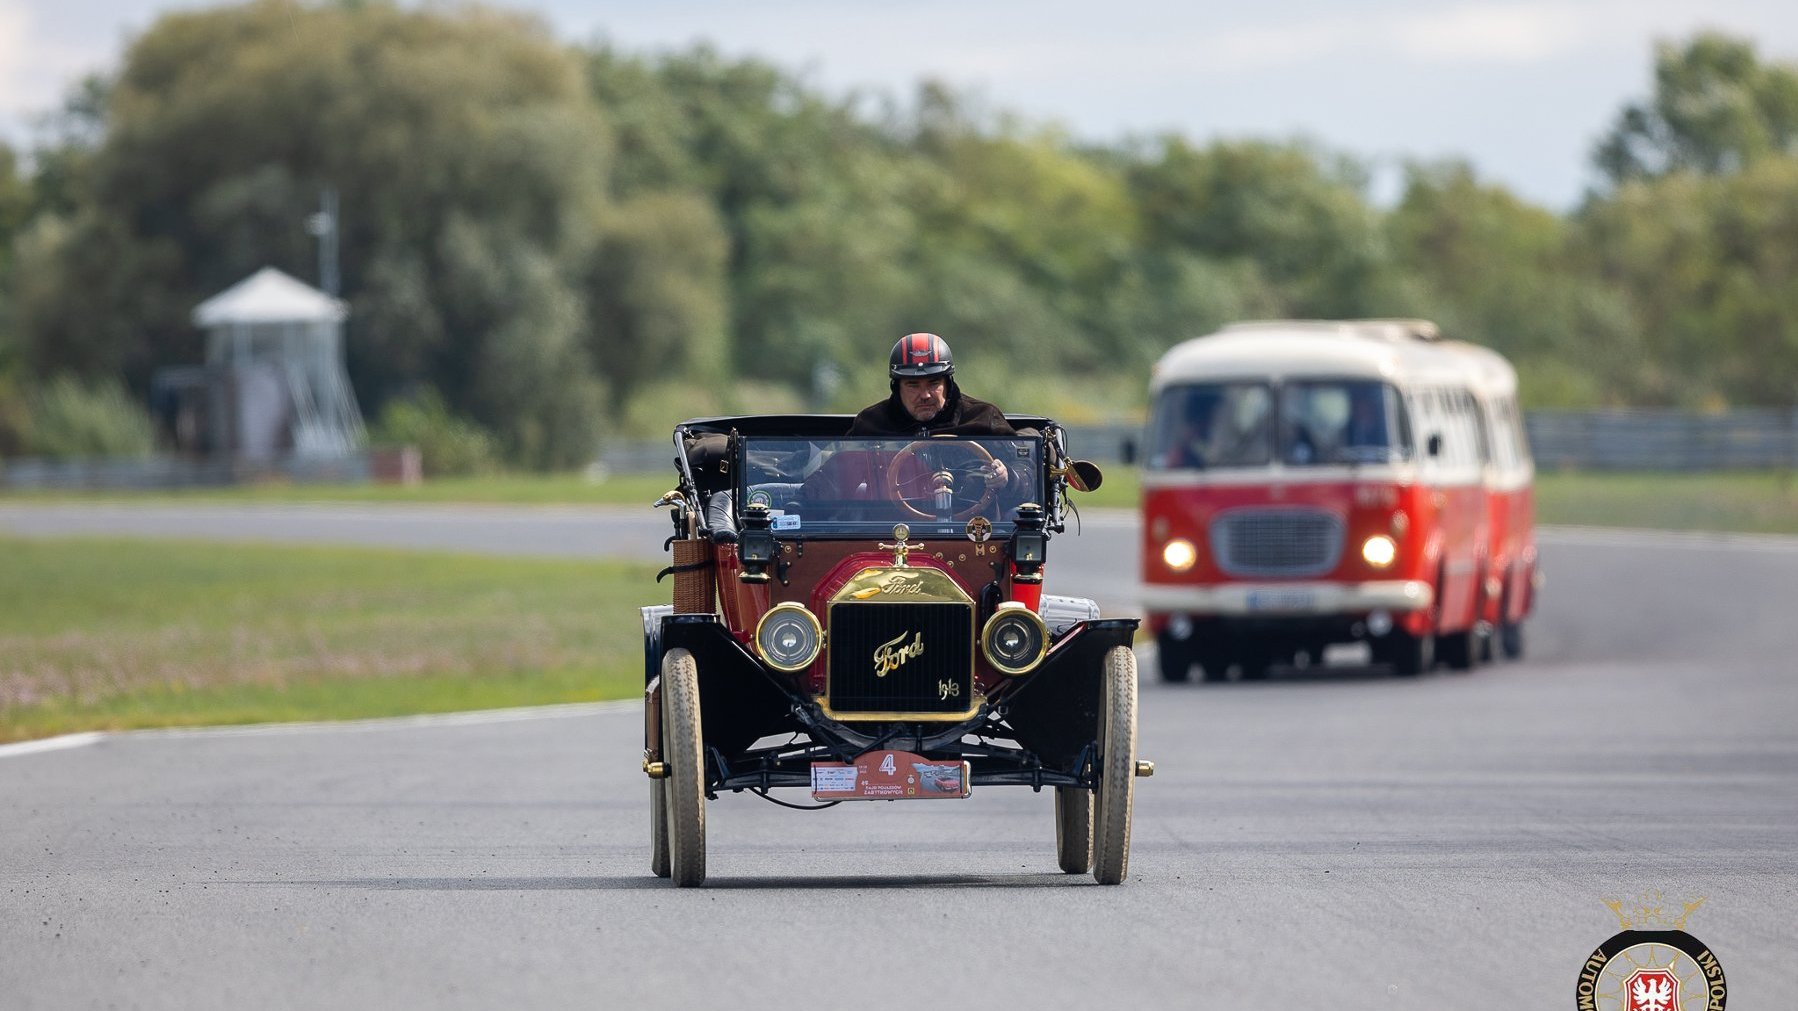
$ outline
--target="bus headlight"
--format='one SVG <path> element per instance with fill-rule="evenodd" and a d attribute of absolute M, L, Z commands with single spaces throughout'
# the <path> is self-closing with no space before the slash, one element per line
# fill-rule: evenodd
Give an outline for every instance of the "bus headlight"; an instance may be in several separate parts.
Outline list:
<path fill-rule="evenodd" d="M 1193 567 L 1197 559 L 1197 551 L 1194 543 L 1183 538 L 1175 538 L 1166 543 L 1162 553 L 1163 561 L 1169 569 L 1175 572 L 1185 572 Z"/>
<path fill-rule="evenodd" d="M 805 669 L 814 661 L 821 647 L 822 631 L 819 622 L 803 605 L 796 602 L 785 602 L 770 608 L 757 625 L 754 639 L 757 652 L 768 666 L 784 672 L 795 672 Z"/>
<path fill-rule="evenodd" d="M 1382 534 L 1377 534 L 1368 538 L 1362 546 L 1361 553 L 1365 561 L 1377 568 L 1385 568 L 1391 565 L 1396 558 L 1396 544 L 1392 538 Z"/>
<path fill-rule="evenodd" d="M 1026 673 L 1038 666 L 1046 652 L 1048 636 L 1046 625 L 1036 613 L 1018 601 L 1002 602 L 983 630 L 981 640 L 983 653 L 992 667 L 1004 674 L 1014 676 Z"/>

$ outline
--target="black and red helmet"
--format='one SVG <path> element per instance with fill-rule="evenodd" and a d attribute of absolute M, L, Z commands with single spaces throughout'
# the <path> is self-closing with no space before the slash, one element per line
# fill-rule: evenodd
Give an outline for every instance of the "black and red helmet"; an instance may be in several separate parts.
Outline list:
<path fill-rule="evenodd" d="M 890 376 L 895 380 L 953 375 L 954 369 L 950 348 L 944 339 L 932 333 L 914 333 L 901 338 L 893 347 L 890 358 Z"/>

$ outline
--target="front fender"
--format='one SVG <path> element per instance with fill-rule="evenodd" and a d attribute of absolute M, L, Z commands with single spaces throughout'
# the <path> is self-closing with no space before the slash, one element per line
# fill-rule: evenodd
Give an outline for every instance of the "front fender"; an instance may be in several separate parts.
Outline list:
<path fill-rule="evenodd" d="M 1101 693 L 1104 655 L 1115 646 L 1131 647 L 1140 620 L 1135 617 L 1084 621 L 1053 645 L 1040 668 L 1023 678 L 1004 696 L 1005 722 L 1013 730 L 1018 743 L 1041 758 L 1047 768 L 1078 774 L 1075 764 L 1086 747 L 1095 742 L 1102 704 Z"/>
<path fill-rule="evenodd" d="M 740 754 L 762 736 L 802 731 L 803 727 L 789 715 L 796 697 L 739 644 L 713 614 L 669 614 L 662 617 L 660 635 L 662 652 L 684 647 L 694 656 L 698 674 L 702 735 L 706 747 L 718 749 L 727 759 Z M 655 657 L 658 676 L 661 656 Z"/>

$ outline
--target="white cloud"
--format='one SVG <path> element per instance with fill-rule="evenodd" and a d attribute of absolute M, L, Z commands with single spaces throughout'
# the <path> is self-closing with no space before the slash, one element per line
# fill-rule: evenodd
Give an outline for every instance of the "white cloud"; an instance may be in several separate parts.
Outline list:
<path fill-rule="evenodd" d="M 1562 55 L 1580 46 L 1588 36 L 1590 9 L 1583 13 L 1565 4 L 1521 3 L 1469 5 L 1400 20 L 1394 27 L 1394 38 L 1401 50 L 1416 58 L 1442 61 L 1531 62 Z"/>
<path fill-rule="evenodd" d="M 109 50 L 97 38 L 78 45 L 56 37 L 54 31 L 34 16 L 30 0 L 0 0 L 0 138 L 14 142 L 24 141 L 30 122 L 55 108 L 69 86 L 83 76 L 105 67 L 110 57 Z"/>
<path fill-rule="evenodd" d="M 14 0 L 0 0 L 0 110 L 10 112 L 16 108 L 16 92 L 23 70 L 30 23 L 30 13 Z"/>
<path fill-rule="evenodd" d="M 1526 2 L 1522 3 L 1481 3 L 1422 10 L 1404 4 L 1358 17 L 1337 15 L 1284 23 L 1263 23 L 1217 33 L 1206 40 L 1204 65 L 1213 72 L 1250 72 L 1284 69 L 1323 59 L 1403 60 L 1412 63 L 1457 65 L 1529 63 L 1565 55 L 1588 43 L 1615 12 L 1591 4 L 1580 10 L 1565 4 Z"/>

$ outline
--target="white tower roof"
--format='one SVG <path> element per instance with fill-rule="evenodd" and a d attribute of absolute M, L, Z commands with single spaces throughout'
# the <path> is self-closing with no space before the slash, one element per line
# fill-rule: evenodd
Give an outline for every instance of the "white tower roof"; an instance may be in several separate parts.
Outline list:
<path fill-rule="evenodd" d="M 264 267 L 253 275 L 197 306 L 193 314 L 194 323 L 205 328 L 234 324 L 341 322 L 348 314 L 344 303 L 272 267 Z"/>

